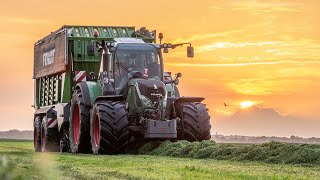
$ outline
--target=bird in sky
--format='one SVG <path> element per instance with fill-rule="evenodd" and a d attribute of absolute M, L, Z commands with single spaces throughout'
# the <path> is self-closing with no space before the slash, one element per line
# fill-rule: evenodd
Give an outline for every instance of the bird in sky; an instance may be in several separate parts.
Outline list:
<path fill-rule="evenodd" d="M 228 106 L 230 105 L 227 105 L 225 102 L 224 105 L 225 107 Z"/>

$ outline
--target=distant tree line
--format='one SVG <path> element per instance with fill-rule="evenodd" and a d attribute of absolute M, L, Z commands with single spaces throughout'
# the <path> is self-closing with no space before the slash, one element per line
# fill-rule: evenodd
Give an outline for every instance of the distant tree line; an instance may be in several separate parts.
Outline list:
<path fill-rule="evenodd" d="M 215 134 L 217 135 L 212 135 L 212 140 L 213 140 L 218 143 L 235 143 L 254 144 L 258 144 L 265 143 L 273 141 L 281 142 L 286 143 L 308 144 L 320 144 L 320 138 L 313 137 L 309 138 L 305 138 L 297 136 L 286 137 L 266 136 L 256 136 L 258 137 L 252 136 L 245 136 L 233 135 L 227 136 L 221 135 Z"/>
<path fill-rule="evenodd" d="M 320 138 L 313 137 L 309 138 L 305 138 L 297 136 L 286 137 L 266 136 L 250 136 L 230 135 L 226 136 L 224 135 L 214 134 L 216 135 L 212 135 L 212 140 L 213 140 L 218 143 L 233 143 L 254 144 L 259 144 L 274 141 L 286 143 L 308 144 L 320 144 Z M 3 139 L 33 139 L 33 131 L 29 130 L 26 130 L 22 131 L 14 129 L 15 130 L 4 131 L 0 131 L 0 138 Z"/>
<path fill-rule="evenodd" d="M 15 130 L 4 131 L 0 131 L 0 138 L 3 139 L 33 139 L 33 131 L 29 130 L 22 131 L 14 129 Z"/>

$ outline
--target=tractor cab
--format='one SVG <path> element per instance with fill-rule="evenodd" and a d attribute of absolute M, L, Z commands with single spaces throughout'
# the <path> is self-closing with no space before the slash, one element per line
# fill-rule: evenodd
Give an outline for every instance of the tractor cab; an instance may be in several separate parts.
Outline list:
<path fill-rule="evenodd" d="M 156 46 L 152 44 L 142 43 L 118 43 L 114 49 L 113 58 L 112 56 L 113 62 L 113 73 L 114 83 L 116 91 L 116 94 L 121 94 L 121 91 L 126 87 L 129 80 L 133 78 L 150 79 L 158 80 L 163 81 L 163 73 L 162 60 L 158 50 Z"/>

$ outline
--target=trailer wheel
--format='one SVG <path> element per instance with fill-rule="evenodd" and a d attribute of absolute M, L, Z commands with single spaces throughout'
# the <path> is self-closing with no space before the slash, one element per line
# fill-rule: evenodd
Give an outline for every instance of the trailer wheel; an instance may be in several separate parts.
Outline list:
<path fill-rule="evenodd" d="M 68 122 L 64 122 L 61 127 L 60 132 L 60 150 L 61 154 L 63 152 L 70 152 L 70 148 L 69 135 L 69 131 Z"/>
<path fill-rule="evenodd" d="M 124 103 L 122 102 L 99 101 L 94 105 L 91 120 L 91 129 L 90 134 L 91 132 L 91 138 L 92 150 L 94 154 L 114 154 L 123 153 L 126 151 L 126 147 L 128 143 L 129 137 L 129 132 L 128 128 L 129 124 L 127 117 L 128 112 Z"/>
<path fill-rule="evenodd" d="M 58 129 L 56 128 L 48 128 L 48 124 L 46 116 L 45 116 L 42 121 L 41 130 L 41 138 L 42 152 L 58 152 L 59 150 L 59 136 Z"/>
<path fill-rule="evenodd" d="M 73 97 L 71 101 L 70 113 L 69 124 L 69 131 L 70 149 L 72 153 L 89 153 L 91 149 L 90 136 L 90 107 L 85 106 L 84 103 L 84 98 L 82 93 L 81 90 L 76 90 L 73 95 Z"/>
<path fill-rule="evenodd" d="M 181 139 L 189 141 L 200 141 L 207 140 L 211 138 L 210 131 L 211 127 L 210 122 L 210 117 L 208 112 L 208 108 L 203 104 L 198 102 L 193 102 L 191 103 L 184 103 L 180 105 L 179 104 L 178 113 L 177 111 L 178 117 L 181 119 L 180 124 L 181 128 L 182 126 L 182 130 L 179 136 L 179 139 Z"/>
<path fill-rule="evenodd" d="M 38 116 L 37 116 L 34 121 L 34 148 L 35 152 L 41 152 L 41 118 Z"/>

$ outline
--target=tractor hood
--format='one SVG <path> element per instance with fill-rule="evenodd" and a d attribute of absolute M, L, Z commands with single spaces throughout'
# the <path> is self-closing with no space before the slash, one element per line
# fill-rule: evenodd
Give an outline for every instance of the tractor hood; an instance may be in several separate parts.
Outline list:
<path fill-rule="evenodd" d="M 156 103 L 157 105 L 159 95 L 163 96 L 162 97 L 162 101 L 164 108 L 166 105 L 167 93 L 165 84 L 162 81 L 154 79 L 147 79 L 135 78 L 131 80 L 130 79 L 129 86 L 134 85 L 136 89 L 138 97 L 142 104 L 145 108 L 155 108 Z"/>
<path fill-rule="evenodd" d="M 161 94 L 164 98 L 166 94 L 166 88 L 163 82 L 159 80 L 152 80 L 138 79 L 137 82 L 139 89 L 141 95 L 145 96 L 151 100 L 152 102 L 156 102 L 158 101 L 157 94 Z"/>

